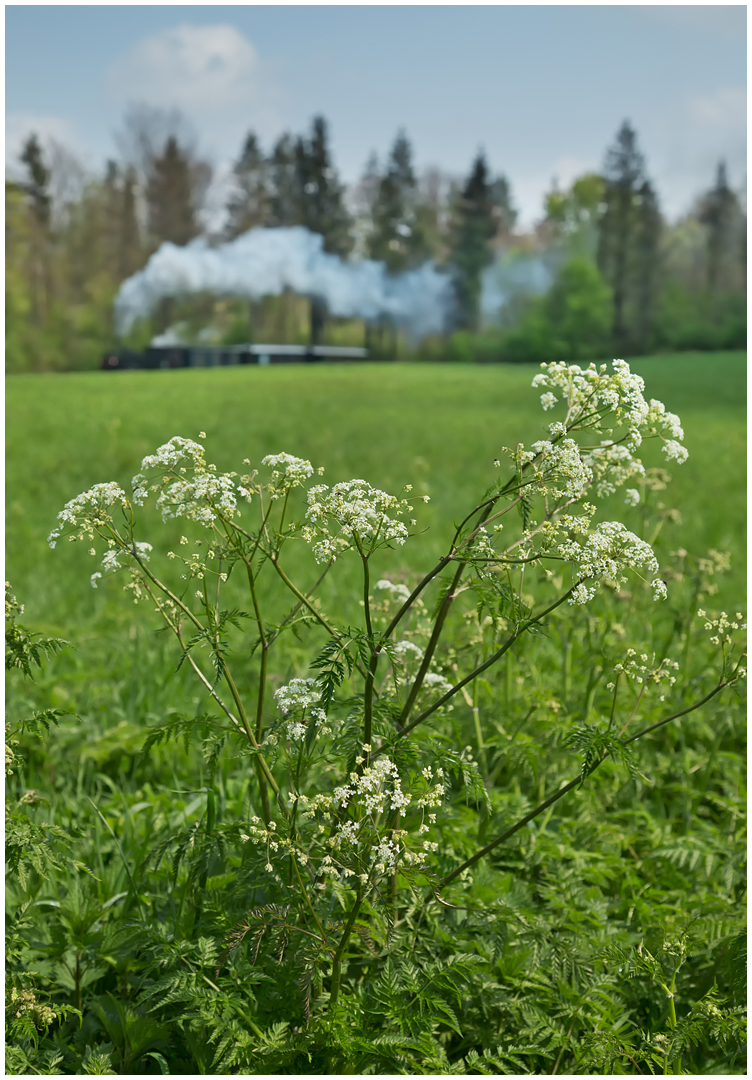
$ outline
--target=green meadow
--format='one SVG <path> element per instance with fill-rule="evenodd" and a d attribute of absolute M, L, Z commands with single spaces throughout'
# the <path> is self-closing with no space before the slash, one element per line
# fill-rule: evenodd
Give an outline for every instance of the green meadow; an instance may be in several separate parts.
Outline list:
<path fill-rule="evenodd" d="M 410 583 L 445 551 L 454 520 L 473 508 L 506 465 L 503 448 L 542 439 L 554 414 L 542 412 L 532 367 L 432 364 L 373 364 L 18 376 L 6 380 L 6 578 L 24 609 L 22 625 L 72 643 L 28 679 L 10 672 L 7 715 L 17 758 L 5 786 L 11 862 L 6 903 L 9 986 L 30 988 L 58 1012 L 56 1024 L 38 1038 L 16 1025 L 8 1041 L 12 1072 L 160 1074 L 744 1073 L 742 1026 L 746 838 L 744 829 L 745 717 L 737 685 L 719 692 L 719 650 L 695 611 L 745 611 L 746 353 L 658 356 L 633 362 L 653 397 L 681 417 L 689 457 L 657 495 L 660 529 L 648 535 L 668 583 L 668 602 L 657 605 L 640 585 L 602 592 L 587 607 L 561 607 L 540 634 L 527 634 L 452 710 L 410 745 L 466 748 L 479 758 L 482 783 L 473 789 L 455 754 L 438 823 L 437 874 L 447 874 L 526 814 L 514 837 L 447 887 L 442 905 L 422 901 L 402 884 L 392 934 L 376 918 L 349 947 L 339 1013 L 327 1012 L 328 975 L 313 986 L 310 1022 L 300 993 L 304 948 L 254 954 L 249 941 L 219 963 L 223 943 L 255 905 L 276 901 L 258 854 L 237 832 L 257 810 L 252 761 L 239 741 L 202 742 L 208 700 L 146 603 L 135 608 L 118 577 L 88 581 L 100 564 L 79 544 L 46 542 L 63 504 L 96 483 L 114 480 L 127 489 L 143 458 L 174 435 L 206 438 L 207 460 L 242 473 L 282 450 L 323 467 L 326 484 L 359 477 L 394 494 L 412 484 L 418 526 L 406 546 L 375 554 L 373 573 Z M 646 724 L 632 760 L 612 758 L 591 780 L 579 749 L 617 707 L 607 681 L 630 644 L 672 662 L 673 682 L 624 686 L 619 730 Z M 323 611 L 342 626 L 360 623 L 358 560 L 343 557 L 324 584 Z M 272 651 L 267 678 L 274 687 L 306 674 L 325 637 L 316 626 Z M 188 528 L 144 507 L 137 535 L 154 543 L 154 568 Z M 250 702 L 259 670 L 243 623 L 231 661 Z M 639 534 L 644 518 L 619 493 L 599 505 L 596 521 L 619 520 Z M 289 575 L 306 588 L 319 573 L 306 544 L 284 547 Z M 452 623 L 442 659 L 449 674 L 470 665 L 461 616 Z M 55 708 L 66 714 L 42 740 L 27 726 L 30 712 Z M 148 735 L 185 719 L 185 734 L 142 752 Z M 276 620 L 274 582 L 258 579 L 263 618 Z M 700 569 L 682 551 L 702 560 L 711 552 L 729 553 L 728 570 Z M 644 444 L 645 466 L 664 466 L 659 446 Z M 13 864 L 13 836 L 33 853 Z"/>
<path fill-rule="evenodd" d="M 431 503 L 420 515 L 421 539 L 404 550 L 407 564 L 436 556 L 447 538 L 432 523 L 445 520 L 495 480 L 494 459 L 502 457 L 502 448 L 543 436 L 548 421 L 530 384 L 536 368 L 522 366 L 391 365 L 321 365 L 316 366 L 18 376 L 6 380 L 7 436 L 6 481 L 7 512 L 6 573 L 33 622 L 61 633 L 106 618 L 105 590 L 95 593 L 87 584 L 94 566 L 83 551 L 50 550 L 45 541 L 64 502 L 96 483 L 114 479 L 127 488 L 143 457 L 177 433 L 194 439 L 205 430 L 208 457 L 221 468 L 242 470 L 245 457 L 255 466 L 265 454 L 287 451 L 325 468 L 324 483 L 359 477 L 392 492 L 412 483 L 415 493 L 430 495 Z M 717 353 L 654 357 L 633 363 L 646 382 L 646 396 L 658 398 L 682 418 L 690 459 L 681 467 L 672 463 L 665 504 L 681 511 L 681 521 L 665 533 L 672 543 L 702 555 L 712 548 L 730 552 L 733 571 L 719 582 L 719 604 L 740 604 L 744 579 L 746 460 L 745 439 L 746 353 Z M 662 456 L 655 446 L 645 445 L 644 463 L 659 466 Z M 614 518 L 625 510 L 618 495 L 613 501 Z"/>

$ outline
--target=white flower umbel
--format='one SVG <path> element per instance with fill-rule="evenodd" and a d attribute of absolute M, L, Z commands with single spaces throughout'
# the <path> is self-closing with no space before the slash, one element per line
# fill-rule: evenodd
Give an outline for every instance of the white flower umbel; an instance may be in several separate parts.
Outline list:
<path fill-rule="evenodd" d="M 284 453 L 273 455 L 268 455 L 262 459 L 262 465 L 272 468 L 272 476 L 267 488 L 271 498 L 276 499 L 283 497 L 294 487 L 302 486 L 304 482 L 314 474 L 314 468 L 309 461 Z"/>
<path fill-rule="evenodd" d="M 423 688 L 435 692 L 443 694 L 453 689 L 453 684 L 443 676 L 437 673 L 429 672 L 424 676 L 423 683 Z"/>
<path fill-rule="evenodd" d="M 666 598 L 666 586 L 658 576 L 659 566 L 651 546 L 628 530 L 620 522 L 606 522 L 599 525 L 587 538 L 583 545 L 571 538 L 558 545 L 558 555 L 573 563 L 574 576 L 582 580 L 569 599 L 569 604 L 585 604 L 595 595 L 599 581 L 605 578 L 617 584 L 626 582 L 626 570 L 642 571 L 653 579 L 651 583 L 655 599 Z"/>
<path fill-rule="evenodd" d="M 382 579 L 376 582 L 374 588 L 389 593 L 393 600 L 407 600 L 410 595 L 409 589 L 403 583 L 394 583 L 386 579 Z"/>
<path fill-rule="evenodd" d="M 117 505 L 127 509 L 128 503 L 127 495 L 116 482 L 98 484 L 69 501 L 58 515 L 59 525 L 48 536 L 49 547 L 54 548 L 60 536 L 67 532 L 71 541 L 87 538 L 92 540 L 96 532 L 100 534 L 112 521 L 110 508 Z"/>
<path fill-rule="evenodd" d="M 394 645 L 393 650 L 397 656 L 404 659 L 409 658 L 419 661 L 423 659 L 424 654 L 422 649 L 414 643 L 408 640 L 401 640 Z"/>
<path fill-rule="evenodd" d="M 629 479 L 636 476 L 644 477 L 645 469 L 639 459 L 635 458 L 628 445 L 615 443 L 611 440 L 604 440 L 599 447 L 592 449 L 583 455 L 583 460 L 591 472 L 596 493 L 600 499 L 612 494 Z"/>
<path fill-rule="evenodd" d="M 248 490 L 239 488 L 235 473 L 217 474 L 215 465 L 207 465 L 203 446 L 175 435 L 154 453 L 143 458 L 140 472 L 133 477 L 134 503 L 142 506 L 150 492 L 158 492 L 156 504 L 161 511 L 163 519 L 182 518 L 195 521 L 206 527 L 211 527 L 219 515 L 232 519 L 237 512 L 237 496 L 239 492 L 248 499 Z M 162 474 L 158 481 L 150 483 L 147 474 L 152 469 Z"/>
<path fill-rule="evenodd" d="M 408 502 L 373 487 L 364 480 L 356 479 L 337 484 L 331 489 L 324 485 L 317 485 L 308 491 L 307 525 L 300 532 L 307 542 L 316 542 L 312 550 L 318 563 L 333 561 L 344 551 L 355 545 L 368 554 L 380 545 L 392 542 L 402 546 L 408 536 L 407 526 L 397 518 L 413 509 Z"/>
<path fill-rule="evenodd" d="M 556 490 L 562 490 L 567 497 L 573 499 L 581 497 L 592 480 L 592 471 L 582 458 L 579 446 L 573 439 L 566 439 L 555 443 L 545 440 L 533 443 L 530 451 L 526 451 L 521 447 L 517 448 L 520 465 L 531 464 L 529 490 L 544 495 Z"/>
<path fill-rule="evenodd" d="M 286 721 L 285 729 L 288 738 L 292 741 L 301 741 L 305 736 L 308 722 L 313 721 L 317 729 L 322 728 L 328 718 L 322 709 L 315 707 L 323 696 L 316 679 L 292 679 L 290 683 L 276 690 L 274 694 L 276 702 Z"/>
<path fill-rule="evenodd" d="M 633 451 L 639 447 L 644 436 L 656 436 L 662 439 L 667 457 L 680 463 L 687 459 L 687 451 L 680 445 L 685 437 L 679 418 L 666 410 L 664 404 L 654 399 L 645 401 L 643 379 L 631 371 L 628 363 L 621 359 L 614 359 L 610 373 L 606 364 L 597 367 L 592 363 L 585 371 L 578 365 L 561 362 L 541 364 L 542 372 L 534 377 L 532 386 L 547 388 L 548 392 L 542 395 L 541 400 L 544 410 L 553 406 L 551 391 L 558 390 L 566 404 L 566 416 L 563 426 L 560 421 L 551 426 L 552 436 L 561 433 L 562 425 L 568 432 L 578 428 L 612 433 L 618 428 L 625 429 L 624 443 Z"/>
<path fill-rule="evenodd" d="M 97 588 L 98 579 L 102 578 L 103 573 L 113 573 L 124 568 L 124 564 L 132 567 L 134 563 L 134 554 L 138 555 L 141 561 L 149 562 L 149 554 L 153 549 L 152 544 L 145 542 L 135 542 L 135 552 L 126 548 L 110 549 L 104 553 L 101 564 L 102 571 L 92 574 L 90 580 L 93 588 Z"/>

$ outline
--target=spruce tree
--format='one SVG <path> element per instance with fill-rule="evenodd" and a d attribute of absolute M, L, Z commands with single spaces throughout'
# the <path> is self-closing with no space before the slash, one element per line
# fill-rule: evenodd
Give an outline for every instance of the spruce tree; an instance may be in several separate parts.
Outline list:
<path fill-rule="evenodd" d="M 321 116 L 315 116 L 312 122 L 310 138 L 299 138 L 295 147 L 295 160 L 298 197 L 300 201 L 301 223 L 311 231 L 323 235 L 325 251 L 344 257 L 349 254 L 353 246 L 353 239 L 351 235 L 351 219 L 344 202 L 344 187 L 340 182 L 332 163 L 328 142 L 328 128 L 326 120 Z"/>
<path fill-rule="evenodd" d="M 656 194 L 650 182 L 646 178 L 639 188 L 637 199 L 634 263 L 635 274 L 634 295 L 633 340 L 638 352 L 647 353 L 653 344 L 654 326 L 660 278 L 660 242 L 663 223 Z"/>
<path fill-rule="evenodd" d="M 628 121 L 624 121 L 617 135 L 614 145 L 607 151 L 604 169 L 604 198 L 605 208 L 601 221 L 598 252 L 598 265 L 605 279 L 612 286 L 614 302 L 613 338 L 616 349 L 623 350 L 628 340 L 627 307 L 632 275 L 632 259 L 635 237 L 639 189 L 645 181 L 645 165 L 643 156 L 638 149 L 636 133 Z"/>
<path fill-rule="evenodd" d="M 199 234 L 200 228 L 194 177 L 190 157 L 180 146 L 175 136 L 170 136 L 166 141 L 163 152 L 153 160 L 146 188 L 149 228 L 151 235 L 158 243 L 169 241 L 179 245 L 185 245 Z"/>
<path fill-rule="evenodd" d="M 733 256 L 734 236 L 741 215 L 738 198 L 728 184 L 725 161 L 718 164 L 714 187 L 704 195 L 700 202 L 698 217 L 706 229 L 707 239 L 707 287 L 711 294 L 718 292 L 724 287 Z"/>
<path fill-rule="evenodd" d="M 32 212 L 37 224 L 43 229 L 48 229 L 50 222 L 52 202 L 49 189 L 50 171 L 44 161 L 41 147 L 36 134 L 31 134 L 24 144 L 20 157 L 21 162 L 26 166 L 28 177 L 22 186 L 28 197 Z"/>
<path fill-rule="evenodd" d="M 418 187 L 412 164 L 412 148 L 405 134 L 402 130 L 398 135 L 392 148 L 384 176 L 380 180 L 373 206 L 373 225 L 368 245 L 370 257 L 384 261 L 391 273 L 403 272 L 424 262 L 430 255 L 417 207 Z"/>
<path fill-rule="evenodd" d="M 511 186 L 506 176 L 502 175 L 491 184 L 492 199 L 497 223 L 497 231 L 504 236 L 510 235 L 518 218 L 518 213 L 512 202 Z"/>
<path fill-rule="evenodd" d="M 469 177 L 456 200 L 450 238 L 449 264 L 453 279 L 455 298 L 455 325 L 460 328 L 473 330 L 478 328 L 483 271 L 493 260 L 492 241 L 497 231 L 494 199 L 485 156 L 480 152 L 474 163 Z"/>
<path fill-rule="evenodd" d="M 266 224 L 270 215 L 269 166 L 263 154 L 255 133 L 249 132 L 244 144 L 242 152 L 233 169 L 234 190 L 227 203 L 228 218 L 225 232 L 228 239 L 232 239 L 254 227 Z"/>
<path fill-rule="evenodd" d="M 271 191 L 270 196 L 269 225 L 276 227 L 284 227 L 301 224 L 300 194 L 298 190 L 295 145 L 290 134 L 285 132 L 275 143 L 269 163 L 269 175 Z"/>
<path fill-rule="evenodd" d="M 27 170 L 27 179 L 21 186 L 25 194 L 30 214 L 31 230 L 28 270 L 30 283 L 32 320 L 40 326 L 45 322 L 50 308 L 52 292 L 51 267 L 51 220 L 52 200 L 50 192 L 50 170 L 45 162 L 37 136 L 33 133 L 24 143 L 20 157 Z"/>

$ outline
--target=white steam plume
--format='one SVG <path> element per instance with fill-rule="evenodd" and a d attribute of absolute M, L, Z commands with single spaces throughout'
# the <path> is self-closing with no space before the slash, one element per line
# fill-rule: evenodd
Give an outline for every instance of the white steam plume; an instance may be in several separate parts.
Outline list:
<path fill-rule="evenodd" d="M 148 316 L 161 299 L 204 291 L 253 299 L 268 295 L 278 295 L 287 289 L 299 294 L 322 298 L 333 316 L 372 319 L 387 315 L 416 338 L 445 329 L 453 298 L 449 278 L 431 263 L 397 276 L 388 275 L 385 264 L 371 260 L 348 262 L 323 250 L 323 237 L 300 226 L 285 228 L 255 228 L 227 243 L 212 248 L 200 237 L 183 248 L 165 241 L 143 269 L 123 282 L 115 300 L 115 321 L 119 333 L 127 333 L 138 318 Z"/>

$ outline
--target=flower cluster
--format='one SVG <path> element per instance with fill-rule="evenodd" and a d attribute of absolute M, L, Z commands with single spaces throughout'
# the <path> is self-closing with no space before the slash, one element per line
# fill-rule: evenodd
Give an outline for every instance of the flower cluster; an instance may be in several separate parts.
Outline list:
<path fill-rule="evenodd" d="M 154 549 L 149 542 L 135 542 L 133 551 L 123 548 L 106 550 L 101 561 L 102 571 L 95 572 L 91 576 L 90 581 L 93 588 L 98 588 L 98 580 L 102 578 L 103 573 L 115 572 L 123 568 L 122 559 L 132 558 L 136 554 L 142 561 L 148 561 L 149 553 Z"/>
<path fill-rule="evenodd" d="M 145 456 L 141 464 L 141 471 L 133 477 L 134 503 L 142 506 L 151 491 L 158 492 L 157 505 L 164 519 L 183 518 L 196 521 L 205 526 L 211 526 L 218 516 L 233 518 L 237 512 L 237 492 L 236 473 L 216 474 L 216 466 L 206 464 L 204 448 L 199 444 L 175 435 L 154 454 Z M 149 485 L 146 473 L 153 468 L 162 472 L 161 480 Z M 248 498 L 248 493 L 243 488 L 242 493 Z"/>
<path fill-rule="evenodd" d="M 618 428 L 620 437 L 603 439 L 599 447 L 583 449 L 582 466 L 590 470 L 599 498 L 608 495 L 632 476 L 644 476 L 644 468 L 634 454 L 645 436 L 661 438 L 666 459 L 682 464 L 689 456 L 683 444 L 684 433 L 678 416 L 667 411 L 663 403 L 655 399 L 645 401 L 643 378 L 632 372 L 625 360 L 615 359 L 610 373 L 606 364 L 596 367 L 593 363 L 586 369 L 562 362 L 542 364 L 542 372 L 534 377 L 532 386 L 548 388 L 540 398 L 544 412 L 552 408 L 560 401 L 552 391 L 558 390 L 566 406 L 566 418 L 549 425 L 551 439 L 559 441 L 578 428 L 613 436 Z M 635 506 L 635 489 L 631 489 L 627 502 Z"/>
<path fill-rule="evenodd" d="M 365 884 L 403 864 L 418 869 L 425 866 L 428 853 L 436 850 L 438 845 L 430 840 L 421 840 L 419 851 L 410 850 L 408 831 L 389 824 L 383 817 L 396 811 L 403 819 L 410 804 L 421 810 L 420 838 L 430 830 L 425 817 L 433 824 L 444 794 L 443 769 L 436 770 L 436 783 L 431 786 L 434 775 L 430 766 L 424 768 L 420 779 L 425 788 L 420 795 L 403 792 L 401 779 L 396 764 L 384 756 L 367 765 L 364 755 L 355 758 L 360 770 L 351 772 L 348 783 L 336 788 L 331 795 L 320 794 L 310 797 L 292 791 L 288 798 L 295 806 L 300 827 L 318 820 L 317 835 L 325 853 L 319 859 L 309 844 L 306 852 L 300 851 L 292 840 L 281 836 L 274 821 L 265 826 L 258 818 L 252 818 L 243 839 L 267 848 L 267 871 L 272 872 L 274 854 L 280 850 L 292 853 L 303 862 L 318 862 L 318 876 L 325 878 L 356 878 Z M 363 753 L 370 753 L 373 747 L 364 745 Z"/>
<path fill-rule="evenodd" d="M 57 1017 L 56 1012 L 48 1006 L 42 1005 L 37 999 L 34 991 L 28 989 L 21 991 L 12 986 L 9 995 L 9 1008 L 13 1017 L 17 1019 L 26 1016 L 30 1017 L 37 1027 L 48 1027 Z"/>
<path fill-rule="evenodd" d="M 545 410 L 557 404 L 551 389 L 558 389 L 567 403 L 566 427 L 587 426 L 599 430 L 606 416 L 612 415 L 614 424 L 628 428 L 634 447 L 641 445 L 641 428 L 650 434 L 657 434 L 666 441 L 683 441 L 684 435 L 679 418 L 666 410 L 661 402 L 653 399 L 648 403 L 644 397 L 644 380 L 630 369 L 629 364 L 620 358 L 612 361 L 613 372 L 609 373 L 607 365 L 590 365 L 585 371 L 576 364 L 568 365 L 564 362 L 541 364 L 542 373 L 534 376 L 532 386 L 549 388 L 540 400 Z M 667 452 L 669 457 L 677 456 L 672 446 Z"/>
<path fill-rule="evenodd" d="M 590 471 L 597 496 L 603 498 L 613 493 L 628 480 L 636 476 L 645 477 L 645 469 L 641 462 L 633 456 L 632 451 L 625 445 L 608 440 L 604 440 L 599 447 L 592 449 L 584 455 L 584 462 Z M 632 493 L 628 492 L 627 502 L 634 506 L 639 500 L 639 493 L 633 488 Z"/>
<path fill-rule="evenodd" d="M 658 684 L 663 681 L 667 682 L 670 687 L 676 683 L 676 678 L 673 672 L 678 671 L 680 665 L 676 662 L 664 657 L 656 666 L 654 654 L 652 659 L 645 653 L 638 655 L 635 649 L 628 648 L 624 660 L 616 663 L 613 669 L 618 675 L 623 675 L 629 680 Z M 616 683 L 611 682 L 607 684 L 607 690 L 614 690 Z"/>
<path fill-rule="evenodd" d="M 354 545 L 370 553 L 378 544 L 392 541 L 401 546 L 409 536 L 407 526 L 397 518 L 414 509 L 408 502 L 373 487 L 364 480 L 355 479 L 337 484 L 331 489 L 324 485 L 317 485 L 308 491 L 307 525 L 303 527 L 301 535 L 308 542 L 318 541 L 313 548 L 314 557 L 318 563 L 334 561 L 338 555 Z M 332 522 L 336 529 L 330 528 Z"/>
<path fill-rule="evenodd" d="M 423 650 L 413 642 L 408 640 L 401 640 L 393 646 L 393 653 L 398 657 L 404 660 L 410 657 L 417 661 L 422 660 L 424 655 Z"/>
<path fill-rule="evenodd" d="M 276 690 L 274 694 L 276 702 L 286 721 L 286 735 L 290 740 L 299 741 L 305 737 L 307 720 L 313 720 L 317 729 L 323 734 L 328 733 L 330 729 L 324 727 L 328 718 L 322 709 L 313 707 L 321 700 L 322 694 L 315 679 L 293 679 L 290 683 Z"/>
<path fill-rule="evenodd" d="M 557 485 L 562 484 L 564 494 L 570 498 L 575 499 L 581 496 L 592 481 L 592 472 L 587 463 L 582 459 L 580 449 L 576 442 L 570 438 L 555 443 L 545 440 L 533 443 L 530 451 L 525 451 L 521 444 L 518 448 L 517 459 L 520 465 L 531 464 L 531 471 L 528 475 L 533 478 L 528 481 L 531 491 L 540 494 L 547 494 L 552 490 L 559 490 Z"/>
<path fill-rule="evenodd" d="M 714 644 L 731 644 L 730 630 L 746 629 L 743 613 L 736 612 L 733 620 L 729 619 L 726 612 L 721 612 L 717 619 L 710 618 L 703 609 L 698 609 L 698 616 L 705 619 L 705 629 L 713 631 L 710 641 Z"/>
<path fill-rule="evenodd" d="M 408 599 L 410 595 L 409 589 L 403 583 L 394 583 L 385 579 L 378 580 L 374 587 L 379 590 L 387 592 L 393 601 L 401 600 L 403 601 Z"/>
<path fill-rule="evenodd" d="M 69 527 L 72 531 L 69 536 L 70 542 L 86 538 L 92 540 L 96 532 L 100 534 L 111 522 L 110 508 L 115 505 L 119 505 L 125 509 L 129 506 L 126 494 L 116 482 L 98 484 L 69 501 L 57 516 L 59 524 L 50 534 L 48 538 L 49 546 L 54 549 L 58 539 Z"/>
<path fill-rule="evenodd" d="M 659 569 L 657 560 L 650 545 L 628 530 L 620 522 L 606 522 L 600 524 L 587 538 L 583 545 L 571 538 L 558 545 L 558 554 L 574 564 L 576 576 L 581 579 L 569 600 L 569 604 L 586 604 L 596 593 L 598 580 L 605 578 L 616 584 L 623 584 L 626 580 L 625 569 L 643 569 L 652 577 L 651 586 L 654 592 L 654 599 L 666 599 L 666 584 L 657 576 Z"/>
<path fill-rule="evenodd" d="M 311 462 L 285 453 L 280 453 L 275 455 L 268 455 L 261 460 L 263 465 L 272 468 L 272 477 L 266 488 L 271 498 L 276 499 L 283 497 L 294 487 L 302 486 L 304 482 L 312 476 L 314 472 Z"/>
<path fill-rule="evenodd" d="M 453 684 L 440 674 L 429 672 L 424 676 L 423 683 L 423 688 L 443 694 L 453 689 Z"/>
<path fill-rule="evenodd" d="M 398 810 L 403 818 L 410 801 L 410 796 L 402 793 L 401 782 L 397 767 L 388 757 L 381 757 L 371 765 L 365 767 L 361 773 L 351 772 L 349 784 L 334 789 L 334 805 L 346 809 L 352 799 L 359 797 L 359 803 L 367 813 L 382 813 L 387 809 Z"/>

